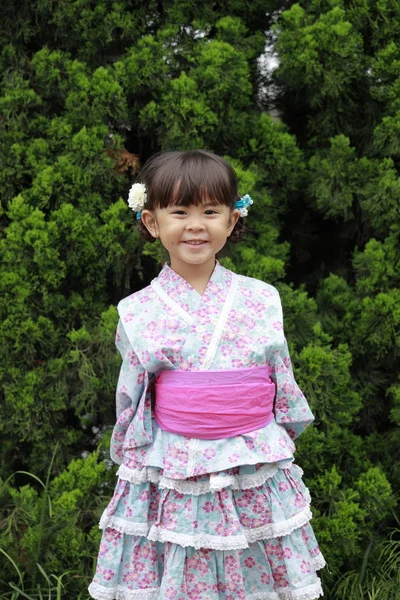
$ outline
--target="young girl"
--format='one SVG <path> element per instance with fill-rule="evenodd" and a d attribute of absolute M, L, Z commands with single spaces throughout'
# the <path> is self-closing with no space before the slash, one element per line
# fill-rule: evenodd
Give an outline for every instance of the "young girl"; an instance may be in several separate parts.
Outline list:
<path fill-rule="evenodd" d="M 141 173 L 141 184 L 133 185 L 128 203 L 138 214 L 140 230 L 150 239 L 158 238 L 169 253 L 170 260 L 149 286 L 119 302 L 120 319 L 115 340 L 123 360 L 117 391 L 117 419 L 112 438 L 112 459 L 120 464 L 115 492 L 101 519 L 102 538 L 95 577 L 88 590 L 95 599 L 152 600 L 159 599 L 182 600 L 308 600 L 322 596 L 321 583 L 315 572 L 325 565 L 311 528 L 310 495 L 301 478 L 302 470 L 293 463 L 294 439 L 314 419 L 307 403 L 294 378 L 283 332 L 281 304 L 277 290 L 267 283 L 235 274 L 219 265 L 215 257 L 229 239 L 237 239 L 251 199 L 238 197 L 235 173 L 225 160 L 205 150 L 160 153 L 148 162 Z"/>

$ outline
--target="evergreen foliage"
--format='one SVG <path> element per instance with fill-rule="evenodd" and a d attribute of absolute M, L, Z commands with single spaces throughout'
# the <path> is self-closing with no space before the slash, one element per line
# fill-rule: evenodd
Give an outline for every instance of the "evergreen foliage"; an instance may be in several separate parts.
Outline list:
<path fill-rule="evenodd" d="M 316 414 L 316 424 L 300 437 L 297 455 L 313 497 L 315 531 L 329 565 L 323 574 L 327 598 L 393 600 L 398 589 L 399 522 L 395 515 L 400 491 L 400 179 L 400 4 L 394 0 L 379 2 L 306 0 L 296 3 L 254 0 L 141 2 L 76 0 L 65 2 L 4 1 L 0 10 L 0 257 L 0 373 L 2 393 L 0 497 L 0 598 L 37 598 L 39 588 L 50 598 L 85 599 L 100 539 L 96 523 L 112 491 L 115 473 L 108 459 L 108 439 L 114 419 L 114 393 L 120 361 L 113 346 L 117 300 L 147 284 L 157 272 L 162 254 L 159 245 L 144 244 L 135 230 L 133 217 L 124 200 L 135 169 L 119 159 L 139 154 L 142 164 L 155 150 L 205 147 L 227 157 L 238 172 L 242 191 L 254 197 L 246 241 L 228 249 L 221 261 L 232 269 L 277 285 L 282 297 L 286 329 L 298 381 Z M 258 62 L 266 43 L 274 42 L 280 66 L 271 74 Z"/>

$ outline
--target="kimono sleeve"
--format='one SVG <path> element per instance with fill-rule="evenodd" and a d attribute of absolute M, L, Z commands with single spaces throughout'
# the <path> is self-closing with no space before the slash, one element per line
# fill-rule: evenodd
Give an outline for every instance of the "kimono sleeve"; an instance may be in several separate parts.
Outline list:
<path fill-rule="evenodd" d="M 306 399 L 294 378 L 290 356 L 286 339 L 284 338 L 282 347 L 274 352 L 274 359 L 272 367 L 271 379 L 273 379 L 276 385 L 276 393 L 274 405 L 275 421 L 286 429 L 292 439 L 297 438 L 314 419 L 313 415 Z"/>
<path fill-rule="evenodd" d="M 131 345 L 121 320 L 119 320 L 115 340 L 116 346 L 121 355 L 122 361 L 116 392 L 116 409 L 117 423 L 120 418 L 121 414 L 128 408 L 135 412 L 139 401 L 142 395 L 144 386 L 144 377 L 145 371 Z"/>

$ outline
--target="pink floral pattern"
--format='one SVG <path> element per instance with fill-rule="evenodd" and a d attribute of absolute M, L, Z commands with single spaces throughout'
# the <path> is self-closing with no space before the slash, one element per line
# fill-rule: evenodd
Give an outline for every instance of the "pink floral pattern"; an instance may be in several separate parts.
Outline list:
<path fill-rule="evenodd" d="M 293 462 L 294 440 L 314 418 L 294 378 L 283 330 L 280 300 L 276 288 L 254 279 L 239 276 L 239 288 L 228 318 L 229 326 L 222 333 L 211 370 L 269 365 L 276 392 L 274 407 L 275 419 L 265 428 L 228 439 L 195 441 L 161 430 L 152 417 L 152 379 L 163 369 L 197 370 L 201 369 L 232 280 L 232 273 L 218 264 L 202 297 L 167 265 L 156 279 L 173 303 L 165 304 L 151 286 L 124 299 L 118 306 L 120 317 L 115 342 L 123 360 L 117 387 L 117 421 L 113 431 L 111 457 L 121 466 L 115 492 L 99 523 L 103 531 L 95 576 L 89 590 L 93 598 L 112 600 L 122 594 L 140 599 L 203 600 L 243 600 L 253 594 L 275 595 L 290 600 L 298 597 L 300 590 L 310 598 L 318 598 L 322 593 L 316 571 L 325 564 L 310 524 L 309 493 L 302 480 L 302 472 Z M 188 317 L 174 310 L 174 301 Z"/>

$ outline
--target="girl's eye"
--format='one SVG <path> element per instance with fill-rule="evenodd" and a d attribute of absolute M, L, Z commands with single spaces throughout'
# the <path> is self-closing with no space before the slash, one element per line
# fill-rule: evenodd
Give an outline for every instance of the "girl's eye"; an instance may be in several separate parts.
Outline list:
<path fill-rule="evenodd" d="M 180 215 L 184 215 L 185 213 L 185 211 L 181 210 L 174 210 L 172 214 Z"/>
<path fill-rule="evenodd" d="M 212 209 L 209 209 L 205 211 L 205 214 L 209 214 L 207 215 L 214 214 L 218 214 L 218 212 L 217 211 Z"/>

